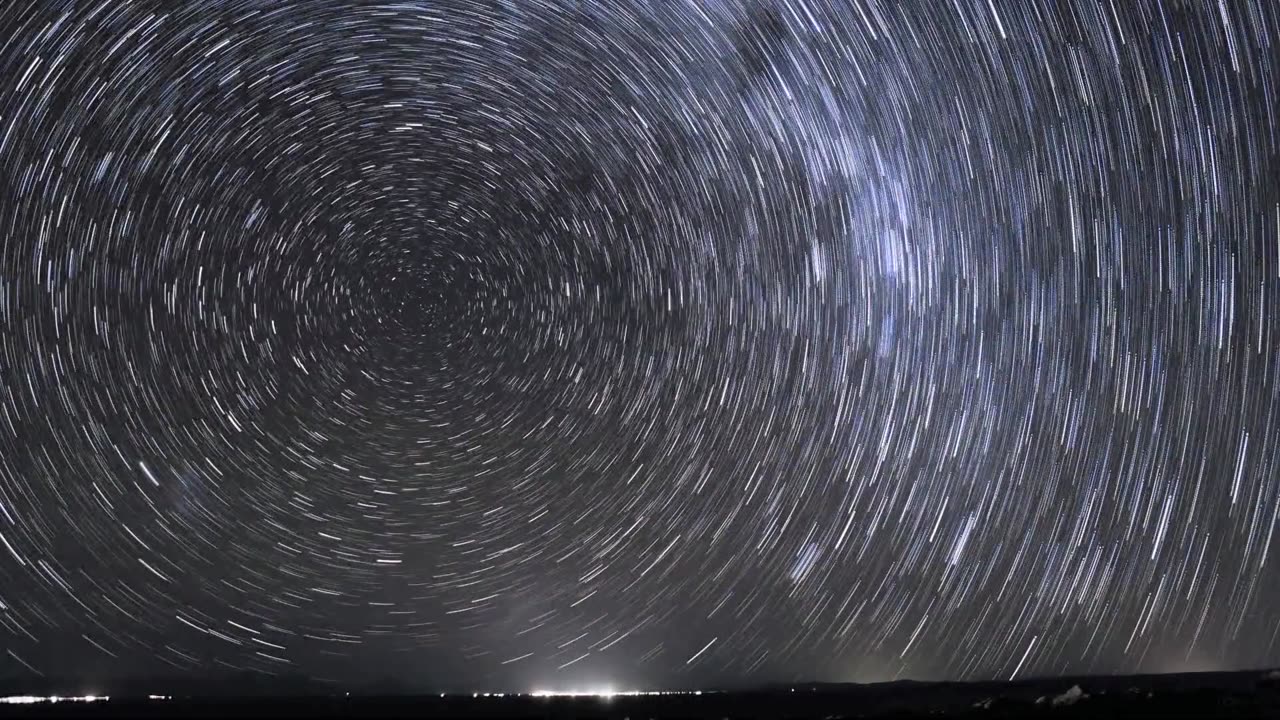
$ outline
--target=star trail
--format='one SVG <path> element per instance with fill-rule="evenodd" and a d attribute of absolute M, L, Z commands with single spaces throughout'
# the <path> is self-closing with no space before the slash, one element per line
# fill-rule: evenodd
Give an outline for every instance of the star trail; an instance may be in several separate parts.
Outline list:
<path fill-rule="evenodd" d="M 1280 661 L 1280 322 L 1280 7 L 1269 1 L 756 0 L 12 1 L 0 19 L 0 676 L 256 672 L 340 679 L 387 675 L 412 683 L 491 690 L 686 686 L 799 678 L 859 681 L 1244 668 Z"/>

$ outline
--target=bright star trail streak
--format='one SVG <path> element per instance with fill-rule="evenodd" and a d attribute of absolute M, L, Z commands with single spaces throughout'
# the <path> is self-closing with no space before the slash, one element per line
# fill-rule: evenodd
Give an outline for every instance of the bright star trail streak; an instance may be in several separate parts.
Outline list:
<path fill-rule="evenodd" d="M 1280 6 L 1270 0 L 1174 1 L 501 0 L 136 2 L 9 0 L 0 21 L 0 676 L 259 671 L 345 679 L 373 674 L 462 688 L 689 687 L 749 680 L 947 678 L 1252 667 L 1280 661 L 1280 401 Z"/>

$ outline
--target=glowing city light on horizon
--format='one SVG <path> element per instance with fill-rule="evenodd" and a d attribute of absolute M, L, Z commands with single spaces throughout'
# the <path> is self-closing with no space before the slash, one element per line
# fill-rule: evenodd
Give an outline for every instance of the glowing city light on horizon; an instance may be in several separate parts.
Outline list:
<path fill-rule="evenodd" d="M 634 690 L 620 691 L 609 688 L 600 688 L 584 690 L 548 690 L 542 689 L 533 691 L 530 695 L 537 698 L 586 698 L 593 697 L 603 699 L 610 699 L 616 697 L 662 696 L 677 695 L 690 695 L 701 696 L 705 691 L 645 690 Z"/>
<path fill-rule="evenodd" d="M 88 703 L 109 701 L 109 696 L 86 695 L 80 696 L 43 696 L 20 695 L 0 697 L 0 704 L 23 705 L 45 703 L 75 702 Z"/>

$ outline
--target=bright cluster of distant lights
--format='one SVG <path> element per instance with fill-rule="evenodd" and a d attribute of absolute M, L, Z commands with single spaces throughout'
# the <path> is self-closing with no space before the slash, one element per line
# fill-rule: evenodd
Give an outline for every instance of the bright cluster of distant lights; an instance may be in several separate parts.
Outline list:
<path fill-rule="evenodd" d="M 595 690 L 570 690 L 566 691 L 548 690 L 537 690 L 531 693 L 531 696 L 540 698 L 551 697 L 567 697 L 571 698 L 590 697 L 606 699 L 616 697 L 656 696 L 679 695 L 702 695 L 704 691 L 640 691 L 636 690 L 624 691 L 617 691 L 610 689 L 597 689 Z"/>
<path fill-rule="evenodd" d="M 532 697 L 536 698 L 588 698 L 609 699 L 617 697 L 660 696 L 689 695 L 702 695 L 706 691 L 687 691 L 629 690 L 621 691 L 608 688 L 600 689 L 574 690 L 537 690 L 527 693 L 506 693 L 498 692 L 472 693 L 470 697 L 477 698 Z M 447 697 L 443 692 L 440 697 Z"/>
<path fill-rule="evenodd" d="M 76 702 L 85 703 L 108 701 L 110 696 L 87 695 L 83 696 L 36 696 L 24 695 L 22 696 L 12 696 L 0 697 L 0 704 L 22 705 L 46 703 Z"/>
<path fill-rule="evenodd" d="M 472 698 L 536 697 L 534 698 L 589 698 L 610 699 L 616 697 L 661 696 L 684 695 L 703 695 L 705 691 L 661 691 L 653 690 L 645 691 L 635 690 L 619 691 L 608 688 L 587 690 L 536 690 L 530 693 L 473 693 Z M 76 696 L 27 696 L 0 697 L 0 704 L 12 704 L 16 705 L 45 703 L 78 702 L 88 703 L 109 701 L 111 697 L 94 695 Z M 172 695 L 148 695 L 148 700 L 157 701 L 172 700 Z"/>
<path fill-rule="evenodd" d="M 26 705 L 31 704 L 73 702 L 82 703 L 105 702 L 110 700 L 110 696 L 101 695 L 67 696 L 44 696 L 23 695 L 19 696 L 12 696 L 0 697 L 0 705 L 8 704 L 13 705 Z M 148 700 L 157 701 L 171 700 L 173 696 L 152 694 L 148 696 Z"/>

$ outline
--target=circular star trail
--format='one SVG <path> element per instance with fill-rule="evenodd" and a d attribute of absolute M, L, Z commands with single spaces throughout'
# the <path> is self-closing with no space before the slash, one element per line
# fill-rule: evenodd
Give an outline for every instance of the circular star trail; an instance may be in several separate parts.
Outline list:
<path fill-rule="evenodd" d="M 784 679 L 962 678 L 1249 667 L 1280 659 L 1280 449 L 1280 190 L 1280 15 L 1272 2 L 1045 2 L 412 0 L 405 2 L 93 2 L 6 5 L 0 37 L 0 674 L 269 672 L 339 679 L 385 674 L 423 687 L 650 686 Z"/>

